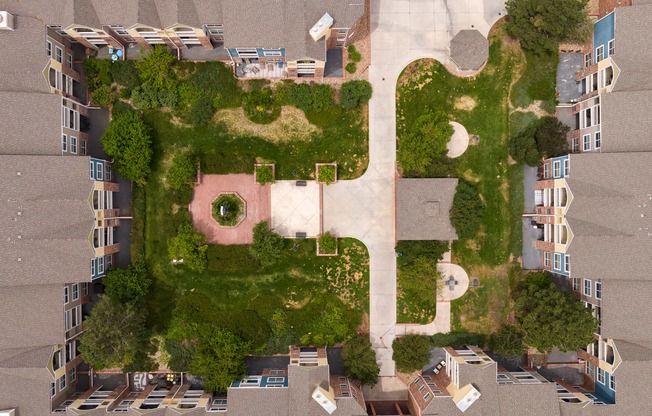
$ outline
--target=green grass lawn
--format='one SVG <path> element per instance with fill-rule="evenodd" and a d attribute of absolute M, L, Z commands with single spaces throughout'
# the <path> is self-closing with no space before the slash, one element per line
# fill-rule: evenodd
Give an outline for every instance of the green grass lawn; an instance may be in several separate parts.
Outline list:
<path fill-rule="evenodd" d="M 510 309 L 508 274 L 510 258 L 520 256 L 522 247 L 523 171 L 520 165 L 511 164 L 508 154 L 508 142 L 510 135 L 527 127 L 537 116 L 533 113 L 514 112 L 510 117 L 510 97 L 514 106 L 526 107 L 536 100 L 543 100 L 542 108 L 554 111 L 554 88 L 557 57 L 525 56 L 511 45 L 505 44 L 499 31 L 491 37 L 489 62 L 484 70 L 476 77 L 469 79 L 454 77 L 440 63 L 430 60 L 421 60 L 406 68 L 400 79 L 397 94 L 397 127 L 399 139 L 421 114 L 430 110 L 444 110 L 451 119 L 464 125 L 469 133 L 479 137 L 478 145 L 471 145 L 459 159 L 435 161 L 423 177 L 461 177 L 476 185 L 486 206 L 479 235 L 471 240 L 458 240 L 453 243 L 453 261 L 465 268 L 471 278 L 479 278 L 480 288 L 470 290 L 461 298 L 452 302 L 452 330 L 491 333 L 508 316 Z"/>

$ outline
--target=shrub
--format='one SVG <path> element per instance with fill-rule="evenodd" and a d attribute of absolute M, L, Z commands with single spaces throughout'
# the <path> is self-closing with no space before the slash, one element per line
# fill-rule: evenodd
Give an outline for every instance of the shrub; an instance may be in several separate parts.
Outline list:
<path fill-rule="evenodd" d="M 480 198 L 478 190 L 472 185 L 464 180 L 460 180 L 457 186 L 450 213 L 450 219 L 452 224 L 455 228 L 459 239 L 464 239 L 473 238 L 477 233 L 480 227 L 484 208 L 484 204 Z"/>
<path fill-rule="evenodd" d="M 430 350 L 432 346 L 431 342 L 428 336 L 422 335 L 406 335 L 394 340 L 392 345 L 393 353 L 392 357 L 395 362 L 397 369 L 402 372 L 409 373 L 421 369 L 430 362 Z"/>
<path fill-rule="evenodd" d="M 191 152 L 182 152 L 173 157 L 172 165 L 167 176 L 167 181 L 172 189 L 180 190 L 184 188 L 192 188 L 197 172 L 197 159 Z"/>
<path fill-rule="evenodd" d="M 152 109 L 157 108 L 161 105 L 158 100 L 158 91 L 146 83 L 136 88 L 132 92 L 132 102 L 135 108 L 140 109 Z"/>
<path fill-rule="evenodd" d="M 132 90 L 127 88 L 120 88 L 119 93 L 119 97 L 122 99 L 128 100 L 131 96 L 132 94 Z"/>
<path fill-rule="evenodd" d="M 177 82 L 176 74 L 174 70 L 175 65 L 178 61 L 176 56 L 174 56 L 167 46 L 161 45 L 155 45 L 152 49 L 146 50 L 141 50 L 141 55 L 139 60 L 135 61 L 135 66 L 143 83 L 152 87 L 156 90 L 165 88 L 170 89 L 175 89 Z"/>
<path fill-rule="evenodd" d="M 397 161 L 403 171 L 412 172 L 422 172 L 426 171 L 434 159 L 444 156 L 447 152 L 447 145 L 453 133 L 453 128 L 450 124 L 446 114 L 442 111 L 434 112 L 430 111 L 417 118 L 410 131 L 402 135 L 399 140 Z"/>
<path fill-rule="evenodd" d="M 356 63 L 352 62 L 350 62 L 345 66 L 345 70 L 349 73 L 352 74 L 356 72 L 357 68 L 357 67 Z"/>
<path fill-rule="evenodd" d="M 191 224 L 186 223 L 179 226 L 177 235 L 169 240 L 168 247 L 168 252 L 170 260 L 179 260 L 183 259 L 183 265 L 194 271 L 201 272 L 206 268 L 207 262 L 206 252 L 208 248 L 205 237 L 201 234 L 197 233 Z"/>
<path fill-rule="evenodd" d="M 112 106 L 111 113 L 112 118 L 115 118 L 122 114 L 127 113 L 133 113 L 134 111 L 132 107 L 127 103 L 122 101 L 118 101 Z"/>
<path fill-rule="evenodd" d="M 333 254 L 337 252 L 337 238 L 333 236 L 330 232 L 326 232 L 320 236 L 318 240 L 319 248 L 319 252 L 323 254 Z"/>
<path fill-rule="evenodd" d="M 317 181 L 328 184 L 335 182 L 336 176 L 336 166 L 330 165 L 319 165 L 317 173 Z"/>
<path fill-rule="evenodd" d="M 162 107 L 175 108 L 177 104 L 178 100 L 178 93 L 174 90 L 166 89 L 162 89 L 158 91 L 157 97 L 159 102 Z"/>
<path fill-rule="evenodd" d="M 190 119 L 193 125 L 198 126 L 207 125 L 210 121 L 215 113 L 215 109 L 213 100 L 209 97 L 205 95 L 201 95 L 192 102 L 189 114 Z"/>
<path fill-rule="evenodd" d="M 254 226 L 253 231 L 253 243 L 249 248 L 250 254 L 264 267 L 272 265 L 280 258 L 282 250 L 284 246 L 284 238 L 269 228 L 267 221 L 261 221 Z"/>
<path fill-rule="evenodd" d="M 325 109 L 329 107 L 333 104 L 334 90 L 330 85 L 324 84 L 316 84 L 311 87 L 312 100 L 312 104 L 311 109 L 316 112 L 321 112 Z"/>
<path fill-rule="evenodd" d="M 122 304 L 132 303 L 137 304 L 141 302 L 147 294 L 150 286 L 152 282 L 147 275 L 147 271 L 144 263 L 130 264 L 127 269 L 112 269 L 108 271 L 102 282 L 105 287 L 105 294 L 113 300 Z"/>
<path fill-rule="evenodd" d="M 96 89 L 103 85 L 109 86 L 112 80 L 111 73 L 111 61 L 107 60 L 100 60 L 92 58 L 88 58 L 83 63 L 88 88 L 91 93 Z"/>
<path fill-rule="evenodd" d="M 92 102 L 100 106 L 105 107 L 111 106 L 116 100 L 116 95 L 114 90 L 111 86 L 107 85 L 102 85 L 97 88 L 91 93 L 91 98 Z"/>
<path fill-rule="evenodd" d="M 361 54 L 357 50 L 355 46 L 353 45 L 349 45 L 347 49 L 349 58 L 352 62 L 356 63 L 360 62 L 361 58 L 362 58 Z"/>
<path fill-rule="evenodd" d="M 417 258 L 421 256 L 426 256 L 436 261 L 442 260 L 444 254 L 449 250 L 449 244 L 447 241 L 425 240 L 402 240 L 396 244 L 395 251 L 401 255 L 398 257 L 399 265 L 404 264 L 408 264 L 412 262 Z"/>
<path fill-rule="evenodd" d="M 212 204 L 212 215 L 220 225 L 227 226 L 235 226 L 240 222 L 244 213 L 244 203 L 239 197 L 233 194 L 221 194 Z M 224 215 L 221 214 L 222 206 L 224 209 Z"/>
<path fill-rule="evenodd" d="M 400 290 L 400 295 L 401 303 L 406 305 L 411 314 L 405 319 L 427 319 L 429 323 L 436 314 L 437 292 L 440 288 L 441 284 L 441 275 L 437 268 L 437 261 L 431 257 L 419 256 L 411 262 L 400 267 L 398 275 L 398 283 Z M 412 313 L 415 310 L 416 314 Z"/>
<path fill-rule="evenodd" d="M 522 335 L 518 329 L 512 325 L 507 325 L 502 327 L 495 333 L 491 335 L 489 343 L 490 349 L 501 356 L 507 358 L 522 356 L 525 352 L 526 347 L 524 343 Z"/>
<path fill-rule="evenodd" d="M 539 165 L 541 161 L 541 156 L 534 138 L 534 129 L 530 128 L 520 134 L 511 138 L 509 142 L 509 153 L 514 160 L 519 163 L 524 163 L 530 166 L 534 167 Z"/>
<path fill-rule="evenodd" d="M 256 90 L 249 92 L 244 92 L 242 95 L 243 109 L 248 119 L 257 124 L 268 124 L 274 121 L 280 114 L 280 107 L 275 104 L 272 93 L 272 89 L 265 88 L 260 90 Z"/>
<path fill-rule="evenodd" d="M 340 93 L 340 102 L 343 107 L 349 109 L 356 108 L 362 103 L 368 102 L 372 95 L 372 85 L 367 81 L 361 80 L 352 81 L 346 82 L 342 85 Z"/>
<path fill-rule="evenodd" d="M 256 166 L 255 170 L 256 172 L 256 182 L 261 185 L 265 185 L 268 183 L 274 183 L 275 181 L 274 174 L 274 170 L 272 166 L 266 165 Z"/>
<path fill-rule="evenodd" d="M 150 131 L 139 115 L 131 111 L 118 114 L 111 120 L 108 127 L 101 138 L 106 154 L 115 159 L 114 165 L 117 172 L 124 178 L 135 182 L 140 185 L 144 184 L 147 176 L 151 170 L 150 165 L 152 154 Z"/>
<path fill-rule="evenodd" d="M 130 90 L 138 87 L 141 83 L 138 70 L 133 60 L 117 60 L 119 61 L 114 61 L 111 67 L 111 73 L 113 81 L 114 82 Z"/>
<path fill-rule="evenodd" d="M 305 83 L 294 83 L 290 88 L 288 92 L 288 97 L 291 104 L 296 107 L 302 110 L 307 111 L 312 108 L 312 99 L 311 89 L 309 85 Z"/>
<path fill-rule="evenodd" d="M 485 337 L 483 334 L 479 334 L 463 332 L 451 332 L 447 333 L 442 333 L 431 335 L 431 341 L 434 347 L 444 347 L 448 346 L 457 347 L 465 345 L 474 345 L 483 348 L 485 343 Z"/>
<path fill-rule="evenodd" d="M 342 357 L 344 361 L 344 366 L 345 374 L 354 380 L 367 385 L 374 386 L 378 381 L 380 368 L 376 359 L 376 355 L 368 336 L 356 336 L 345 343 L 342 353 Z"/>
<path fill-rule="evenodd" d="M 308 334 L 301 337 L 301 344 L 305 345 L 324 346 L 330 346 L 345 339 L 349 332 L 349 327 L 341 309 L 338 307 L 332 307 L 324 310 L 321 314 L 321 316 L 311 328 Z"/>

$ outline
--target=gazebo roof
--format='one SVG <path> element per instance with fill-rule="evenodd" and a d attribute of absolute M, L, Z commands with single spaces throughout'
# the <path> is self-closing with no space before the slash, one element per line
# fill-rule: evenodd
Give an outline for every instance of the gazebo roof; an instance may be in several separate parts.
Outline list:
<path fill-rule="evenodd" d="M 489 41 L 477 30 L 462 30 L 451 40 L 450 47 L 450 57 L 457 65 L 462 70 L 477 70 L 485 63 L 488 58 L 488 53 Z"/>

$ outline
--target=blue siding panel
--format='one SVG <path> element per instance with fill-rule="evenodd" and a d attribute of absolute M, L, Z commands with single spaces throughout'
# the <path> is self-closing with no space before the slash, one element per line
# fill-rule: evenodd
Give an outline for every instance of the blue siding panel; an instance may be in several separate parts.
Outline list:
<path fill-rule="evenodd" d="M 613 12 L 596 22 L 594 26 L 593 49 L 594 54 L 597 48 L 602 45 L 604 48 L 604 57 L 607 58 L 608 56 L 608 42 L 614 38 L 614 19 L 615 13 Z"/>

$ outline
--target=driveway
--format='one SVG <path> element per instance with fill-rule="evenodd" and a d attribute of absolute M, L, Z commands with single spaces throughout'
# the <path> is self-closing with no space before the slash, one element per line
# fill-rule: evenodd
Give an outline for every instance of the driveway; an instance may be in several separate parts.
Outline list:
<path fill-rule="evenodd" d="M 395 372 L 391 346 L 396 333 L 396 262 L 394 250 L 395 242 L 396 116 L 396 82 L 403 68 L 417 58 L 433 58 L 445 63 L 450 40 L 459 30 L 476 28 L 486 36 L 492 24 L 504 14 L 504 0 L 468 0 L 463 2 L 438 0 L 373 0 L 370 7 L 371 55 L 369 78 L 374 92 L 369 104 L 369 167 L 361 178 L 350 181 L 342 181 L 323 189 L 323 229 L 334 231 L 337 235 L 355 237 L 366 244 L 370 257 L 370 337 L 381 367 L 381 377 L 393 377 Z M 436 314 L 443 319 L 448 311 Z"/>

